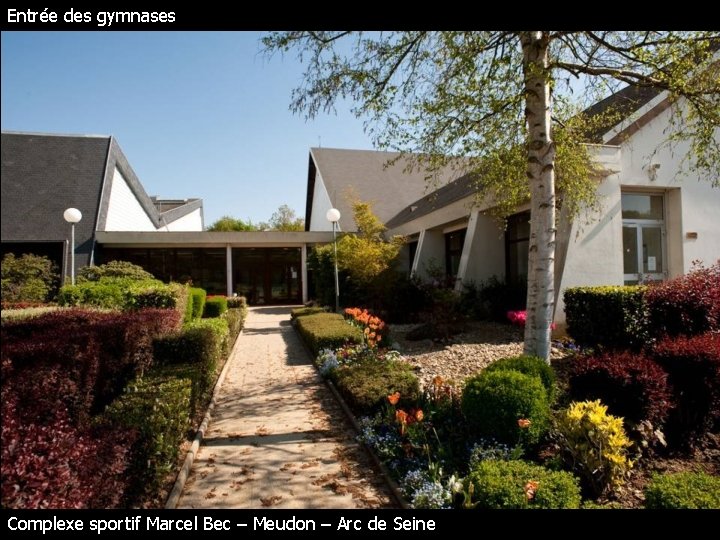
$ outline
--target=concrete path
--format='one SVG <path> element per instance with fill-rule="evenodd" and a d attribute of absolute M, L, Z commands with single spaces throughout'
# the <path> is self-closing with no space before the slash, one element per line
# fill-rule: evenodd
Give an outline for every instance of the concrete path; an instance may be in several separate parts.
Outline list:
<path fill-rule="evenodd" d="M 391 499 L 387 488 L 362 448 L 354 440 L 355 434 L 340 408 L 312 365 L 311 360 L 290 323 L 289 307 L 257 307 L 250 310 L 244 331 L 236 343 L 231 356 L 229 370 L 219 393 L 217 406 L 178 504 L 179 508 L 377 508 L 391 505 Z"/>

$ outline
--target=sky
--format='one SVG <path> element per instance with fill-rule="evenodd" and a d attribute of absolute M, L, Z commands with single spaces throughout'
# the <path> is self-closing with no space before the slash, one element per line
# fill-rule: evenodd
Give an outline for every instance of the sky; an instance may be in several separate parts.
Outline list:
<path fill-rule="evenodd" d="M 301 82 L 303 67 L 293 55 L 268 57 L 261 51 L 258 32 L 1 32 L 1 130 L 51 133 L 114 135 L 148 194 L 166 198 L 203 198 L 206 227 L 223 215 L 265 222 L 280 205 L 287 204 L 304 218 L 309 147 L 372 149 L 372 143 L 363 130 L 362 121 L 351 114 L 348 107 L 310 121 L 289 111 L 291 90 Z"/>

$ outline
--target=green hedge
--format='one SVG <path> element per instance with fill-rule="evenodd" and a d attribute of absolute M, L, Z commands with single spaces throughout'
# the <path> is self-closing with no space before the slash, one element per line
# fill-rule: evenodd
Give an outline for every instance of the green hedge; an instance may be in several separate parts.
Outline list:
<path fill-rule="evenodd" d="M 579 287 L 567 289 L 564 294 L 565 309 L 568 334 L 581 346 L 610 348 L 615 349 L 640 348 L 647 342 L 649 334 L 647 319 L 647 309 L 644 297 L 646 286 L 602 286 L 600 287 Z"/>
<path fill-rule="evenodd" d="M 335 349 L 341 347 L 346 343 L 359 344 L 363 342 L 363 335 L 360 329 L 347 323 L 342 315 L 333 313 L 319 313 L 311 315 L 303 316 L 297 319 L 297 327 L 300 334 L 315 356 L 324 348 Z"/>
<path fill-rule="evenodd" d="M 228 302 L 225 296 L 214 295 L 212 296 L 207 296 L 204 308 L 203 315 L 204 318 L 214 318 L 219 317 L 228 310 Z"/>
<path fill-rule="evenodd" d="M 244 327 L 244 325 L 247 315 L 247 307 L 242 307 L 240 308 L 231 308 L 226 312 L 224 316 L 227 322 L 229 333 L 229 345 L 231 349 L 238 336 Z"/>
<path fill-rule="evenodd" d="M 551 471 L 535 464 L 518 461 L 487 460 L 479 463 L 465 480 L 465 492 L 470 495 L 469 505 L 479 509 L 578 509 L 581 503 L 580 488 L 577 480 L 571 473 Z"/>
<path fill-rule="evenodd" d="M 133 448 L 132 473 L 134 487 L 133 491 L 136 496 L 157 489 L 167 473 L 174 468 L 180 445 L 185 438 L 189 424 L 192 388 L 191 380 L 183 378 L 154 377 L 149 374 L 130 383 L 123 394 L 108 407 L 103 415 L 103 420 L 112 426 L 135 430 L 139 436 Z"/>
<path fill-rule="evenodd" d="M 247 302 L 245 296 L 235 296 L 227 298 L 228 309 L 236 309 L 240 308 L 245 309 L 247 308 Z"/>
<path fill-rule="evenodd" d="M 303 307 L 301 308 L 296 308 L 291 311 L 291 320 L 295 320 L 299 317 L 302 317 L 319 313 L 325 313 L 329 310 L 323 307 Z"/>
<path fill-rule="evenodd" d="M 382 408 L 387 402 L 387 396 L 397 392 L 401 394 L 401 403 L 416 403 L 420 396 L 419 383 L 410 365 L 405 362 L 373 360 L 364 360 L 353 364 L 340 367 L 333 372 L 332 378 L 340 392 L 351 409 L 357 414 L 368 414 Z"/>
<path fill-rule="evenodd" d="M 186 314 L 185 322 L 191 322 L 189 321 L 200 319 L 203 313 L 207 295 L 206 291 L 204 289 L 191 287 L 189 290 L 190 296 L 189 303 L 191 307 Z"/>
<path fill-rule="evenodd" d="M 119 309 L 124 310 L 150 308 L 171 308 L 184 311 L 186 294 L 184 286 L 177 284 L 165 284 L 156 279 L 137 280 L 129 278 L 103 278 L 98 281 L 87 281 L 73 285 L 69 285 L 62 287 L 58 295 L 58 303 L 62 306 L 90 306 L 108 309 Z"/>
<path fill-rule="evenodd" d="M 652 509 L 720 509 L 720 478 L 703 473 L 684 472 L 680 473 L 656 475 L 645 489 L 646 507 Z"/>

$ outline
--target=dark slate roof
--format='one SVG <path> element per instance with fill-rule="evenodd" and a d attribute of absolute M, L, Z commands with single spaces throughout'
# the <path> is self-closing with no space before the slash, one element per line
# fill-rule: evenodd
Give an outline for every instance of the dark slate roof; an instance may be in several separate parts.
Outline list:
<path fill-rule="evenodd" d="M 383 222 L 387 222 L 404 207 L 424 194 L 430 182 L 445 186 L 454 176 L 450 170 L 440 174 L 434 179 L 426 179 L 427 171 L 415 169 L 404 171 L 409 162 L 402 158 L 390 166 L 385 166 L 392 160 L 398 158 L 399 153 L 375 151 L 323 148 L 311 148 L 309 161 L 306 215 L 306 229 L 310 227 L 316 172 L 318 168 L 331 202 L 341 213 L 340 228 L 344 231 L 355 231 L 351 201 L 357 199 L 373 203 L 373 211 Z"/>
<path fill-rule="evenodd" d="M 84 217 L 76 226 L 76 243 L 79 252 L 89 253 L 91 247 L 84 245 L 93 238 L 104 179 L 111 138 L 107 136 L 70 136 L 3 132 L 1 142 L 1 241 L 63 241 L 69 237 L 69 226 L 63 218 L 63 212 L 70 207 L 78 208 Z"/>
<path fill-rule="evenodd" d="M 386 222 L 387 228 L 393 228 L 409 222 L 453 202 L 474 194 L 477 190 L 477 184 L 472 180 L 476 177 L 470 173 L 452 181 L 438 190 L 410 203 L 394 216 Z M 630 115 L 648 103 L 663 91 L 655 88 L 628 86 L 587 108 L 585 113 L 592 116 L 611 109 L 616 110 L 624 118 Z M 615 124 L 606 126 L 593 137 L 598 143 L 602 143 L 602 138 Z"/>

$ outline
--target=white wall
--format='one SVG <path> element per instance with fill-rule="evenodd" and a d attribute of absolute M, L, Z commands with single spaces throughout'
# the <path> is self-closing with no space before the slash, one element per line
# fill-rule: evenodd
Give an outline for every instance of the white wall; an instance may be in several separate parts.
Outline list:
<path fill-rule="evenodd" d="M 168 224 L 167 226 L 167 231 L 178 231 L 182 232 L 187 231 L 202 231 L 202 216 L 201 209 L 199 208 L 186 215 Z M 166 230 L 166 229 L 163 225 L 159 230 Z"/>
<path fill-rule="evenodd" d="M 105 229 L 107 231 L 155 231 L 156 229 L 153 223 L 131 190 L 121 172 L 115 168 L 109 200 L 108 211 Z"/>
<path fill-rule="evenodd" d="M 415 274 L 421 279 L 426 280 L 430 278 L 428 271 L 434 268 L 439 268 L 444 271 L 445 267 L 445 237 L 442 230 L 426 230 L 421 232 L 416 255 L 417 264 L 415 267 Z"/>
<path fill-rule="evenodd" d="M 504 233 L 502 229 L 494 219 L 480 214 L 477 218 L 474 235 L 471 243 L 466 271 L 462 282 L 467 283 L 473 281 L 477 284 L 493 276 L 501 278 L 505 275 L 505 248 Z"/>
<path fill-rule="evenodd" d="M 330 198 L 319 171 L 319 169 L 316 173 L 313 196 L 313 204 L 309 231 L 332 231 L 332 224 L 326 218 L 326 212 L 332 208 L 332 204 Z"/>

